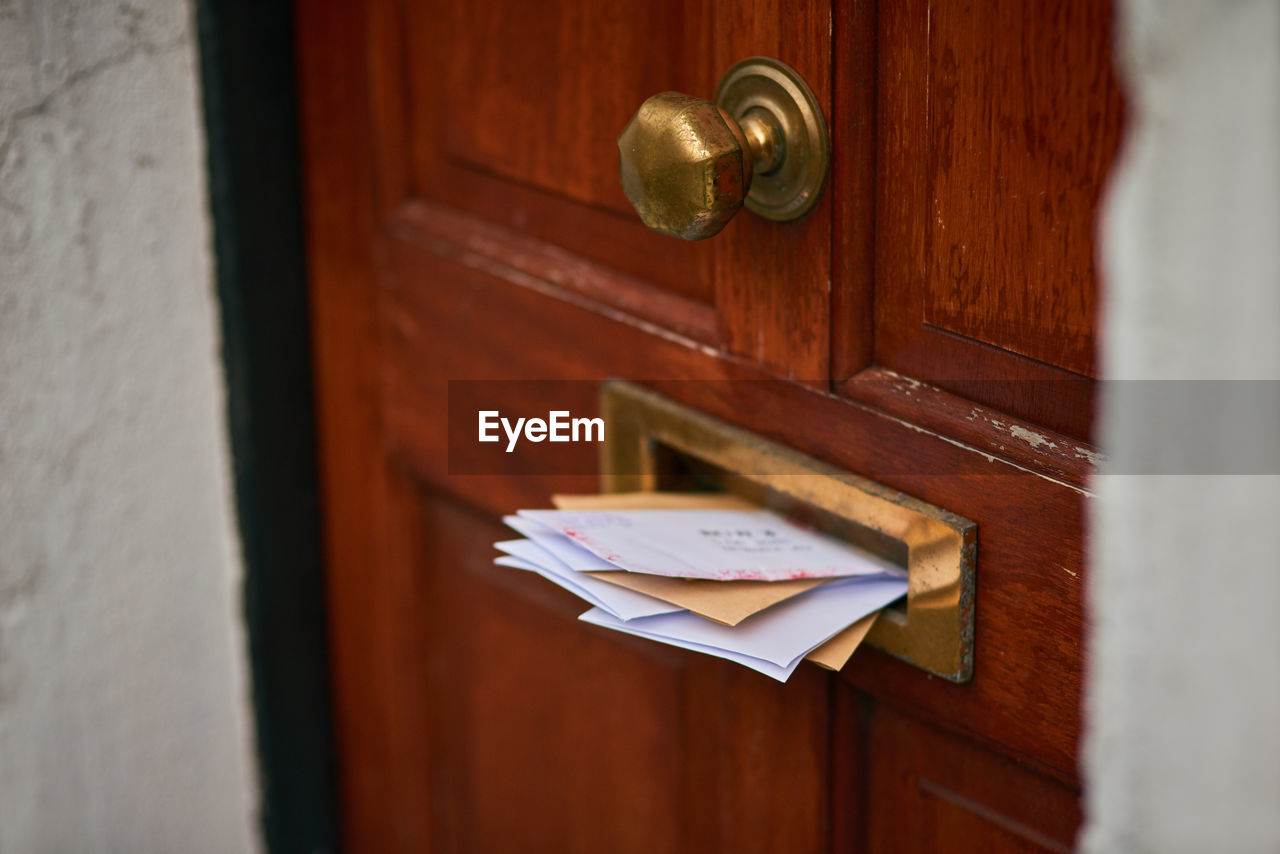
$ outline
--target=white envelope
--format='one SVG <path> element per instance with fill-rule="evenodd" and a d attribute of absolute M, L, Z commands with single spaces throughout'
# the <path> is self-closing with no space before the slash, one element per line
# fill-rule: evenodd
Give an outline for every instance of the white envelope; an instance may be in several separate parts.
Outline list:
<path fill-rule="evenodd" d="M 543 524 L 516 516 L 507 516 L 502 520 L 516 532 L 533 541 L 557 558 L 565 565 L 577 572 L 608 571 L 619 571 L 620 567 L 602 559 L 562 534 L 547 527 Z"/>
<path fill-rule="evenodd" d="M 906 576 L 901 567 L 766 510 L 656 510 L 604 511 L 521 510 L 518 515 L 565 536 L 603 560 L 628 571 L 676 577 L 773 581 L 783 579 L 878 575 Z"/>
<path fill-rule="evenodd" d="M 620 620 L 599 608 L 594 608 L 579 616 L 580 620 L 599 626 L 635 636 L 732 661 L 762 673 L 781 682 L 785 682 L 804 657 L 799 656 L 785 667 L 763 660 L 732 651 L 693 642 L 652 635 L 640 628 L 633 622 L 629 623 Z"/>
<path fill-rule="evenodd" d="M 686 611 L 635 619 L 627 623 L 627 632 L 678 645 L 694 644 L 763 660 L 785 668 L 854 622 L 905 595 L 907 588 L 906 579 L 882 576 L 841 580 L 799 595 L 748 618 L 735 626 L 725 626 Z"/>
<path fill-rule="evenodd" d="M 515 540 L 496 543 L 495 547 L 511 556 L 507 558 L 496 558 L 495 562 L 512 568 L 532 570 L 595 606 L 602 608 L 623 621 L 643 617 L 682 611 L 680 606 L 577 573 L 530 540 Z"/>

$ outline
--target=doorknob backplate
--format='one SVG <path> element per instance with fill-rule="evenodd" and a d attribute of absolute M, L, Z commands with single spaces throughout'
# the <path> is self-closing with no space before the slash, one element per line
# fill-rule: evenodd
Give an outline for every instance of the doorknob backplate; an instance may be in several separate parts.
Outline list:
<path fill-rule="evenodd" d="M 764 57 L 753 57 L 734 64 L 722 78 L 713 99 L 716 105 L 740 124 L 754 112 L 765 111 L 777 124 L 783 149 L 779 154 L 776 167 L 770 171 L 756 171 L 744 204 L 750 212 L 771 220 L 784 221 L 796 219 L 808 213 L 820 198 L 829 164 L 829 140 L 827 126 L 816 97 L 802 77 L 791 67 L 777 60 Z"/>

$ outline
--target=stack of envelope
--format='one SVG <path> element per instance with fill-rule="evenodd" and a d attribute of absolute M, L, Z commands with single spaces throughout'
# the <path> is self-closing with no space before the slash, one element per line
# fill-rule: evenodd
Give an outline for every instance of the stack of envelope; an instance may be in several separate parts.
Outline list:
<path fill-rule="evenodd" d="M 784 682 L 805 658 L 834 671 L 843 667 L 872 626 L 881 609 L 907 593 L 906 573 L 901 567 L 732 496 L 661 493 L 554 497 L 555 510 L 523 510 L 503 520 L 524 538 L 496 543 L 498 565 L 534 572 L 594 605 L 579 618 L 598 626 L 730 660 Z"/>

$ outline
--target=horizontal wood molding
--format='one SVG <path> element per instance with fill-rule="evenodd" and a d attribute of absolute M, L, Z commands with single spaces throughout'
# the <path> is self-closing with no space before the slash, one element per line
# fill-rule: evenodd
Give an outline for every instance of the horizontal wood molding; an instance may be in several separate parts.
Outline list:
<path fill-rule="evenodd" d="M 517 286 L 576 304 L 587 310 L 662 334 L 668 332 L 687 337 L 691 346 L 714 341 L 715 315 L 711 307 L 681 298 L 522 234 L 430 203 L 416 200 L 402 203 L 385 227 L 388 238 L 414 245 Z M 883 368 L 871 367 L 835 385 L 834 397 L 918 426 L 976 452 L 1085 491 L 1100 459 L 1100 451 L 1088 443 Z M 709 372 L 707 378 L 734 376 L 746 380 L 770 380 L 772 375 L 731 354 L 714 351 L 726 370 Z M 1034 381 L 1011 380 L 1005 383 L 972 383 L 979 393 L 987 386 L 1010 397 L 1010 390 L 1032 385 Z M 711 351 L 697 347 L 705 356 Z"/>
<path fill-rule="evenodd" d="M 397 207 L 385 228 L 400 239 L 418 243 L 437 252 L 479 262 L 483 258 L 486 268 L 495 275 L 539 289 L 551 288 L 568 298 L 581 297 L 602 308 L 609 307 L 707 344 L 717 340 L 717 319 L 714 307 L 676 294 L 569 252 L 560 247 L 474 217 L 421 200 L 408 200 Z"/>

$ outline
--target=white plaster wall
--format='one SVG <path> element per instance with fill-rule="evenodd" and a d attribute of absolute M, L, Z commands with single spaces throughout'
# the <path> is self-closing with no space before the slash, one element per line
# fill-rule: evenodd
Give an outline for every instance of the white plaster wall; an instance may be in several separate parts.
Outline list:
<path fill-rule="evenodd" d="M 0 852 L 237 852 L 256 848 L 255 785 L 239 597 L 240 570 L 231 506 L 191 6 L 186 1 L 0 0 Z"/>
<path fill-rule="evenodd" d="M 1140 459 L 1160 471 L 1173 471 L 1229 447 L 1257 460 L 1280 446 L 1280 410 L 1274 386 L 1259 384 L 1245 395 L 1221 395 L 1214 406 L 1203 403 L 1213 386 L 1182 384 L 1162 412 L 1149 407 L 1134 382 L 1116 382 L 1106 390 L 1100 438 L 1111 458 L 1092 509 L 1093 551 L 1089 597 L 1091 622 L 1084 765 L 1087 817 L 1081 848 L 1089 852 L 1280 852 L 1280 481 L 1273 463 L 1256 475 L 1135 475 Z M 1103 233 L 1106 292 L 1103 331 L 1105 371 L 1110 379 L 1280 379 L 1280 5 L 1273 0 L 1122 0 L 1121 54 L 1133 111 L 1127 148 L 1109 200 Z"/>

